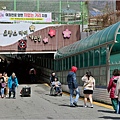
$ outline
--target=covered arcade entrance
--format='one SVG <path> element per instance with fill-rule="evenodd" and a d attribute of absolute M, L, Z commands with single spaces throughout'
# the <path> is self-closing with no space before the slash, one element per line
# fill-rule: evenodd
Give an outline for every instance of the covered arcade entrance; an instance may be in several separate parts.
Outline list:
<path fill-rule="evenodd" d="M 9 76 L 13 73 L 11 72 L 15 72 L 17 77 L 18 77 L 19 83 L 19 84 L 26 83 L 35 83 L 40 82 L 39 80 L 45 77 L 48 77 L 44 71 L 44 70 L 47 71 L 47 74 L 50 75 L 50 73 L 54 68 L 54 53 L 35 53 L 17 54 L 13 53 L 15 54 L 1 54 L 0 57 L 1 61 L 0 62 L 0 71 L 1 73 L 6 72 L 8 73 L 8 77 Z M 31 78 L 31 70 L 34 69 L 35 69 L 35 76 L 34 80 L 32 79 Z"/>

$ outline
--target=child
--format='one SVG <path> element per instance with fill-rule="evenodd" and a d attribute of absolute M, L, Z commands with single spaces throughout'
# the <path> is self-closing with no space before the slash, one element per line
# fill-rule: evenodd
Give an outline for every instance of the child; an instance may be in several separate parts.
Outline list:
<path fill-rule="evenodd" d="M 6 83 L 4 79 L 3 80 L 2 82 L 1 80 L 1 98 L 4 98 L 4 92 L 6 85 Z"/>
<path fill-rule="evenodd" d="M 9 92 L 8 85 L 8 77 L 6 72 L 4 72 L 3 75 L 4 78 L 6 83 L 5 92 L 5 93 L 6 98 Z"/>
<path fill-rule="evenodd" d="M 59 94 L 62 95 L 61 84 L 58 80 L 57 76 L 56 78 L 55 76 L 53 83 L 52 81 L 52 86 L 55 86 L 53 88 L 55 89 L 56 93 L 57 96 Z"/>

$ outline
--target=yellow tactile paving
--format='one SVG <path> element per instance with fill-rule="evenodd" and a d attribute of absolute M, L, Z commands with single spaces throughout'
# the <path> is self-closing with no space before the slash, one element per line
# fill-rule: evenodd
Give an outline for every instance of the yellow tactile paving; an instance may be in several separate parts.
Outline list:
<path fill-rule="evenodd" d="M 49 86 L 47 83 L 44 83 L 44 85 Z"/>
<path fill-rule="evenodd" d="M 98 102 L 93 102 L 93 104 L 104 107 L 109 109 L 113 109 L 113 107 L 109 105 Z M 66 95 L 69 95 L 69 93 L 62 92 Z M 83 100 L 83 98 L 80 98 L 80 100 Z"/>
<path fill-rule="evenodd" d="M 113 107 L 109 105 L 97 102 L 93 102 L 93 104 L 103 107 L 110 109 L 113 109 Z M 63 92 L 63 94 L 68 95 L 69 95 L 69 93 Z M 44 83 L 44 85 L 49 86 L 47 83 Z M 83 98 L 80 98 L 80 100 L 83 100 Z"/>
<path fill-rule="evenodd" d="M 93 104 L 107 108 L 112 109 L 113 109 L 113 107 L 109 105 L 100 103 L 98 102 L 93 102 Z"/>

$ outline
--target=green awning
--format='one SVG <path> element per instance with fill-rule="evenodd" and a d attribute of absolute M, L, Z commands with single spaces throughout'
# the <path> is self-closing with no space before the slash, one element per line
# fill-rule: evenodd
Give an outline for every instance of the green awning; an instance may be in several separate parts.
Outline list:
<path fill-rule="evenodd" d="M 117 22 L 117 23 L 110 26 L 100 31 L 93 34 L 86 38 L 80 40 L 74 43 L 67 46 L 63 47 L 59 49 L 58 50 L 55 56 L 55 58 L 60 58 L 68 56 L 72 54 L 78 53 L 83 51 L 87 50 L 96 46 L 96 47 L 101 45 L 104 44 L 109 44 L 111 43 L 119 40 L 120 42 L 119 37 L 120 37 L 120 33 L 118 34 L 116 33 L 120 32 L 120 22 Z"/>

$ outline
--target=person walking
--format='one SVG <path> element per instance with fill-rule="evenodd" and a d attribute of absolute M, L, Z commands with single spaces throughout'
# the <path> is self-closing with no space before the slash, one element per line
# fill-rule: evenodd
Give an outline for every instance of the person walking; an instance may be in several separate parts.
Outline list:
<path fill-rule="evenodd" d="M 114 69 L 113 73 L 111 74 L 114 76 L 111 77 L 107 88 L 108 92 L 109 94 L 110 92 L 111 103 L 112 101 L 112 106 L 115 111 L 115 114 L 117 112 L 117 108 L 118 100 L 117 96 L 115 94 L 116 85 L 119 78 L 120 72 L 118 69 Z"/>
<path fill-rule="evenodd" d="M 79 106 L 77 104 L 80 94 L 80 92 L 78 88 L 78 83 L 77 82 L 76 75 L 77 67 L 76 66 L 72 66 L 71 68 L 71 72 L 70 70 L 67 76 L 68 87 L 70 92 L 70 107 L 72 107 Z M 75 90 L 76 94 L 76 96 L 74 100 L 73 96 Z"/>
<path fill-rule="evenodd" d="M 87 71 L 85 75 L 82 77 L 82 81 L 84 81 L 83 89 L 84 97 L 84 107 L 87 107 L 87 100 L 89 97 L 90 103 L 90 107 L 93 108 L 93 98 L 92 97 L 93 91 L 95 87 L 95 80 L 90 71 Z"/>
<path fill-rule="evenodd" d="M 116 89 L 115 89 L 115 95 L 117 96 L 118 99 L 118 104 L 117 104 L 116 112 L 117 114 L 120 114 L 120 75 L 117 80 L 117 78 Z M 116 104 L 115 104 L 116 105 Z M 116 106 L 115 106 L 116 107 Z"/>
<path fill-rule="evenodd" d="M 13 97 L 15 100 L 16 96 L 15 98 L 16 92 L 16 87 L 18 87 L 18 80 L 14 72 L 13 72 L 11 76 L 8 78 L 8 82 L 9 94 L 9 98 L 11 98 L 11 92 L 13 92 Z"/>
<path fill-rule="evenodd" d="M 35 83 L 36 81 L 36 72 L 35 68 L 31 68 L 29 71 L 30 81 L 31 83 Z"/>
<path fill-rule="evenodd" d="M 1 96 L 1 98 L 4 98 L 4 92 L 6 85 L 4 77 L 3 78 L 2 73 L 0 73 L 0 84 L 1 92 L 0 90 Z"/>
<path fill-rule="evenodd" d="M 6 72 L 5 73 L 4 71 L 3 76 L 5 80 L 6 85 L 5 90 L 5 96 L 7 97 L 9 91 L 8 86 L 8 78 L 9 78 Z"/>
<path fill-rule="evenodd" d="M 53 89 L 54 89 L 52 85 L 52 81 L 53 83 L 55 79 L 55 77 L 57 77 L 55 72 L 52 72 L 49 79 L 50 81 L 50 88 L 51 86 L 50 91 L 50 95 L 53 95 Z"/>
<path fill-rule="evenodd" d="M 4 80 L 4 76 L 3 78 L 2 73 L 0 73 L 0 95 L 3 95 L 1 94 L 5 91 L 3 91 L 2 83 Z"/>

